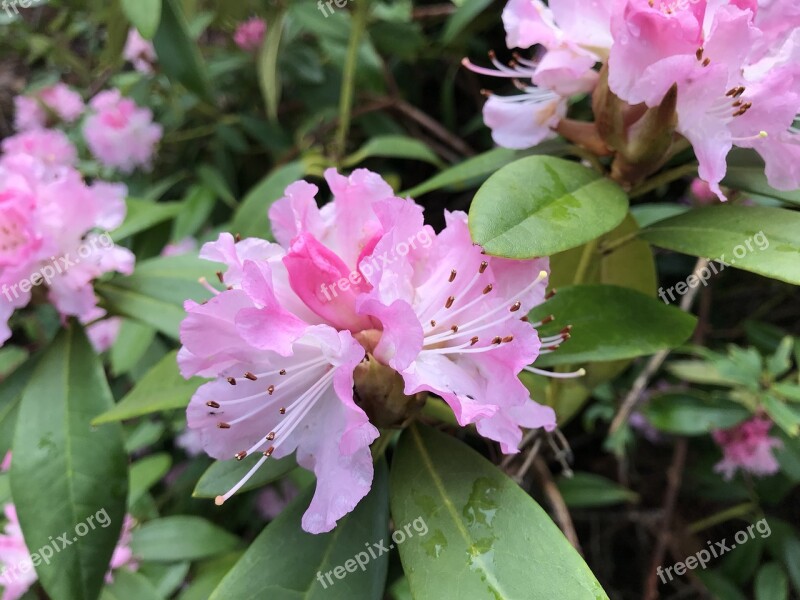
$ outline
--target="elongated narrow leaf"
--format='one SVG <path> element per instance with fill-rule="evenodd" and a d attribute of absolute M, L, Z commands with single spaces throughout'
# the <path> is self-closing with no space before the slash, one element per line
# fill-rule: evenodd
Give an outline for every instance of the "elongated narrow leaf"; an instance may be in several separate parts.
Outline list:
<path fill-rule="evenodd" d="M 708 397 L 699 393 L 665 393 L 653 397 L 643 409 L 644 414 L 652 425 L 661 431 L 683 435 L 702 435 L 707 434 L 714 430 L 729 428 L 744 420 L 750 416 L 749 411 L 740 405 L 728 400 Z"/>
<path fill-rule="evenodd" d="M 627 196 L 619 186 L 596 172 L 574 162 L 546 156 L 530 156 L 516 161 L 494 173 L 481 187 L 476 194 L 470 210 L 469 223 L 473 239 L 490 254 L 509 258 L 524 259 L 550 255 L 578 246 L 614 229 L 625 217 L 628 207 Z"/>
<path fill-rule="evenodd" d="M 449 18 L 442 34 L 442 43 L 446 45 L 450 44 L 457 36 L 464 29 L 476 18 L 478 14 L 491 4 L 491 0 L 465 0 Z"/>
<path fill-rule="evenodd" d="M 37 358 L 31 358 L 13 372 L 11 376 L 0 383 L 0 452 L 4 456 L 7 451 L 11 449 L 21 398 L 36 368 Z"/>
<path fill-rule="evenodd" d="M 214 272 L 219 268 L 215 263 L 199 259 L 194 256 L 161 257 L 140 262 L 131 276 L 117 276 L 110 281 L 96 285 L 96 289 L 105 302 L 110 311 L 138 320 L 173 338 L 178 339 L 179 326 L 185 315 L 183 304 L 185 300 L 191 299 L 199 302 L 209 298 L 211 294 L 198 281 L 201 276 L 209 280 L 215 280 Z"/>
<path fill-rule="evenodd" d="M 238 537 L 200 517 L 181 515 L 148 521 L 134 530 L 131 545 L 134 555 L 148 561 L 167 561 L 192 560 L 212 556 L 233 550 L 239 543 Z"/>
<path fill-rule="evenodd" d="M 430 179 L 412 188 L 401 193 L 402 196 L 416 197 L 432 191 L 446 187 L 459 187 L 480 177 L 485 177 L 514 160 L 519 155 L 513 150 L 502 148 L 495 148 L 479 155 L 468 159 L 459 164 L 444 170 Z"/>
<path fill-rule="evenodd" d="M 137 573 L 129 571 L 125 569 L 121 569 L 115 573 L 113 582 L 103 589 L 100 600 L 160 600 L 161 598 L 156 589 L 148 579 Z"/>
<path fill-rule="evenodd" d="M 152 39 L 156 32 L 160 21 L 162 8 L 161 5 L 161 0 L 122 0 L 122 8 L 129 21 L 133 24 L 142 36 L 147 39 Z"/>
<path fill-rule="evenodd" d="M 575 508 L 607 506 L 627 502 L 637 501 L 639 495 L 606 478 L 592 473 L 575 472 L 571 477 L 561 477 L 558 481 L 558 487 L 567 506 Z"/>
<path fill-rule="evenodd" d="M 258 455 L 251 455 L 240 461 L 234 459 L 215 462 L 207 469 L 198 482 L 193 492 L 194 497 L 213 498 L 226 493 L 237 483 L 241 480 L 260 458 Z M 297 466 L 294 456 L 292 455 L 283 458 L 266 461 L 256 472 L 240 489 L 240 493 L 260 487 L 278 479 L 293 469 Z"/>
<path fill-rule="evenodd" d="M 695 317 L 631 289 L 608 285 L 581 285 L 560 289 L 553 298 L 531 311 L 529 317 L 532 322 L 540 321 L 551 314 L 555 316 L 554 324 L 540 328 L 544 336 L 555 332 L 567 325 L 572 325 L 571 337 L 554 352 L 540 356 L 536 362 L 536 366 L 547 366 L 595 361 L 605 361 L 623 359 L 652 354 L 660 350 L 678 346 L 687 340 L 693 332 L 696 322 Z"/>
<path fill-rule="evenodd" d="M 54 538 L 60 538 L 59 551 L 50 558 L 48 564 L 34 560 L 39 580 L 53 600 L 88 600 L 98 596 L 114 548 L 118 539 L 125 511 L 128 481 L 122 431 L 118 423 L 92 428 L 91 419 L 111 406 L 112 398 L 99 361 L 80 327 L 72 323 L 59 334 L 38 364 L 23 394 L 14 443 L 11 476 L 12 493 L 27 546 L 34 552 L 51 544 Z"/>
<path fill-rule="evenodd" d="M 243 237 L 255 236 L 265 239 L 271 239 L 271 231 L 267 216 L 270 205 L 281 197 L 286 187 L 291 183 L 303 177 L 305 170 L 302 162 L 292 162 L 276 169 L 250 190 L 234 216 L 231 226 L 231 231 L 239 234 Z"/>
<path fill-rule="evenodd" d="M 270 31 L 260 50 L 258 58 L 258 76 L 259 82 L 269 118 L 273 121 L 277 119 L 277 111 L 280 95 L 281 83 L 278 70 L 278 61 L 285 13 L 281 10 L 273 14 L 270 20 Z"/>
<path fill-rule="evenodd" d="M 187 23 L 181 7 L 181 3 L 177 0 L 162 0 L 162 9 L 160 23 L 153 39 L 159 65 L 170 79 L 179 82 L 198 96 L 209 102 L 214 102 L 204 62 L 198 48 L 190 35 Z"/>
<path fill-rule="evenodd" d="M 679 252 L 721 261 L 728 265 L 798 285 L 800 281 L 800 213 L 786 209 L 748 206 L 719 205 L 700 208 L 653 224 L 642 232 L 643 238 L 656 245 Z"/>
<path fill-rule="evenodd" d="M 177 351 L 172 351 L 150 370 L 124 398 L 110 410 L 94 419 L 93 425 L 132 418 L 156 412 L 186 407 L 191 397 L 204 380 L 200 378 L 185 379 L 180 375 L 176 360 Z"/>
<path fill-rule="evenodd" d="M 403 433 L 394 457 L 391 475 L 391 511 L 396 527 L 410 523 L 424 523 L 427 533 L 415 535 L 398 544 L 400 556 L 415 600 L 439 600 L 443 598 L 467 598 L 471 600 L 540 600 L 592 598 L 598 600 L 608 598 L 587 566 L 542 508 L 515 483 L 470 448 L 446 435 L 426 427 L 414 425 Z"/>
<path fill-rule="evenodd" d="M 128 504 L 130 507 L 134 504 L 154 485 L 167 473 L 172 464 L 172 459 L 170 455 L 166 453 L 158 453 L 139 460 L 131 465 L 130 474 L 130 484 Z"/>
<path fill-rule="evenodd" d="M 158 203 L 139 199 L 128 198 L 126 201 L 127 211 L 125 220 L 122 225 L 112 232 L 112 238 L 118 242 L 167 220 L 174 218 L 180 212 L 181 204 L 177 202 L 162 202 Z"/>
<path fill-rule="evenodd" d="M 356 165 L 371 157 L 380 157 L 414 159 L 437 165 L 442 163 L 435 153 L 424 143 L 416 139 L 398 135 L 386 135 L 372 138 L 358 150 L 343 160 L 343 166 L 350 167 Z"/>
<path fill-rule="evenodd" d="M 302 494 L 276 519 L 266 527 L 213 593 L 210 600 L 261 600 L 265 598 L 280 598 L 284 600 L 382 600 L 388 564 L 388 554 L 373 549 L 373 545 L 382 544 L 387 547 L 388 521 L 387 476 L 385 462 L 377 463 L 371 491 L 358 505 L 353 512 L 341 519 L 334 530 L 326 534 L 312 535 L 301 530 L 301 519 L 310 502 L 313 488 Z M 377 556 L 371 558 L 366 549 L 371 548 Z"/>

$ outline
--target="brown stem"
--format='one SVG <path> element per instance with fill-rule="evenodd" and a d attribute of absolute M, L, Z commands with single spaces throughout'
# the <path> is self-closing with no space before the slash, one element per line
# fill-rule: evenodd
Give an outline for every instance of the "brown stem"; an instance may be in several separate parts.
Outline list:
<path fill-rule="evenodd" d="M 565 536 L 571 544 L 582 555 L 582 551 L 574 525 L 570 515 L 569 510 L 558 488 L 553 479 L 550 471 L 543 459 L 538 457 L 533 460 L 533 469 L 539 483 L 554 513 L 555 519 Z"/>

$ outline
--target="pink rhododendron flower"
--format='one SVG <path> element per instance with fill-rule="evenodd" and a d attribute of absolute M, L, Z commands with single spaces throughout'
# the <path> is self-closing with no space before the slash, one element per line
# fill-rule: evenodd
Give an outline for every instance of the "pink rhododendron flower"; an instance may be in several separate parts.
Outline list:
<path fill-rule="evenodd" d="M 499 441 L 504 452 L 517 452 L 522 427 L 555 427 L 555 412 L 533 402 L 517 375 L 524 369 L 547 373 L 528 366 L 539 354 L 552 351 L 567 335 L 540 339 L 533 324 L 520 317 L 543 300 L 547 277 L 547 260 L 513 261 L 484 256 L 470 239 L 463 213 L 447 214 L 447 228 L 437 236 L 423 221 L 422 208 L 409 199 L 396 198 L 388 185 L 377 175 L 361 168 L 347 177 L 330 170 L 325 173 L 334 200 L 320 209 L 315 202 L 317 187 L 302 181 L 292 184 L 269 211 L 277 244 L 253 238 L 236 241 L 227 233 L 202 248 L 200 257 L 226 264 L 227 272 L 218 274 L 226 289 L 203 304 L 187 302 L 178 361 L 183 375 L 217 378 L 199 388 L 186 411 L 189 427 L 200 431 L 205 450 L 214 458 L 241 458 L 259 452 L 262 456 L 246 476 L 216 502 L 221 503 L 234 494 L 267 459 L 296 453 L 297 462 L 317 475 L 317 488 L 302 523 L 306 532 L 327 532 L 364 497 L 371 486 L 373 465 L 369 447 L 379 432 L 354 397 L 355 370 L 371 360 L 400 374 L 407 396 L 426 390 L 441 394 L 463 426 L 474 422 L 482 435 Z"/>
<path fill-rule="evenodd" d="M 153 72 L 153 65 L 156 61 L 156 54 L 152 43 L 141 36 L 136 28 L 130 28 L 123 52 L 124 59 L 132 64 L 135 70 L 141 73 L 148 74 Z"/>
<path fill-rule="evenodd" d="M 800 186 L 800 148 L 794 121 L 800 109 L 800 30 L 796 30 L 779 45 L 774 39 L 764 44 L 769 37 L 757 24 L 755 3 L 751 1 L 669 3 L 662 0 L 628 0 L 623 11 L 615 17 L 612 28 L 615 41 L 609 60 L 609 85 L 614 93 L 632 105 L 643 101 L 649 106 L 657 106 L 671 86 L 678 85 L 678 131 L 691 142 L 699 161 L 699 174 L 717 196 L 724 200 L 719 184 L 726 172 L 726 157 L 733 145 L 754 148 L 765 159 L 768 182 L 780 189 L 793 189 Z"/>
<path fill-rule="evenodd" d="M 105 578 L 106 583 L 113 583 L 113 572 L 119 569 L 124 568 L 130 571 L 137 571 L 139 566 L 138 561 L 134 556 L 131 548 L 132 534 L 132 530 L 136 523 L 135 519 L 130 515 L 126 513 L 123 523 L 121 534 L 113 553 L 109 565 Z"/>
<path fill-rule="evenodd" d="M 773 423 L 769 418 L 762 416 L 756 416 L 730 429 L 714 431 L 713 436 L 714 440 L 723 449 L 723 460 L 714 466 L 714 471 L 722 473 L 725 480 L 730 480 L 738 469 L 760 476 L 770 475 L 779 471 L 779 465 L 773 453 L 773 449 L 782 446 L 782 442 L 778 439 L 768 435 Z"/>
<path fill-rule="evenodd" d="M 2 143 L 2 151 L 6 156 L 10 155 L 25 154 L 37 159 L 49 168 L 68 167 L 74 166 L 77 161 L 77 150 L 64 133 L 58 130 L 44 129 L 34 129 L 6 138 Z"/>
<path fill-rule="evenodd" d="M 267 27 L 266 23 L 262 18 L 254 17 L 239 24 L 234 34 L 234 41 L 242 50 L 249 51 L 254 51 L 259 49 L 265 36 Z"/>
<path fill-rule="evenodd" d="M 86 120 L 83 130 L 88 146 L 92 153 L 103 165 L 118 169 L 124 173 L 131 173 L 136 167 L 149 168 L 156 146 L 162 135 L 162 127 L 152 121 L 153 117 L 149 109 L 140 107 L 131 99 L 122 97 L 118 89 L 100 92 L 89 104 L 93 112 Z"/>
<path fill-rule="evenodd" d="M 122 319 L 118 317 L 111 317 L 93 323 L 87 327 L 86 332 L 88 338 L 96 352 L 101 353 L 111 348 L 118 336 L 122 323 Z"/>
<path fill-rule="evenodd" d="M 49 119 L 48 109 L 64 122 L 71 123 L 78 119 L 83 112 L 85 107 L 81 96 L 63 83 L 59 83 L 43 89 L 30 96 L 16 96 L 15 101 L 15 126 L 18 131 L 25 131 L 45 127 Z"/>
<path fill-rule="evenodd" d="M 134 257 L 130 251 L 115 245 L 108 234 L 96 231 L 116 228 L 124 218 L 126 188 L 121 185 L 102 182 L 86 185 L 79 173 L 70 167 L 49 168 L 35 157 L 27 154 L 11 154 L 0 158 L 0 344 L 11 336 L 7 323 L 14 310 L 25 306 L 30 302 L 33 291 L 38 286 L 46 287 L 48 298 L 63 317 L 76 316 L 83 322 L 89 322 L 105 315 L 98 306 L 91 282 L 108 271 L 132 272 Z"/>

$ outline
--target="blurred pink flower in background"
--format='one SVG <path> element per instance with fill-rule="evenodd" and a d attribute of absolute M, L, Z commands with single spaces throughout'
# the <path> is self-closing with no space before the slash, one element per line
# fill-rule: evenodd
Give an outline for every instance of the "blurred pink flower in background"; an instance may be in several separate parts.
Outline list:
<path fill-rule="evenodd" d="M 298 494 L 300 490 L 290 479 L 284 479 L 267 487 L 259 493 L 257 503 L 257 509 L 263 518 L 270 521 L 276 518 L 284 509 Z"/>
<path fill-rule="evenodd" d="M 3 589 L 2 600 L 16 600 L 24 595 L 27 591 L 38 579 L 30 554 L 24 540 L 15 509 L 14 504 L 5 504 L 4 511 L 7 521 L 4 529 L 4 533 L 0 535 L 0 563 L 3 567 L 0 577 L 0 585 Z"/>
<path fill-rule="evenodd" d="M 122 319 L 118 317 L 111 317 L 93 323 L 87 327 L 86 332 L 91 343 L 96 352 L 101 353 L 111 348 L 118 336 L 122 323 Z"/>
<path fill-rule="evenodd" d="M 161 126 L 153 122 L 153 115 L 149 109 L 140 107 L 131 99 L 123 97 L 118 89 L 102 91 L 89 102 L 93 113 L 86 119 L 83 130 L 88 146 L 92 153 L 103 165 L 118 169 L 124 173 L 129 173 L 138 167 L 149 169 L 157 144 L 163 135 Z"/>
<path fill-rule="evenodd" d="M 764 416 L 756 416 L 732 428 L 713 432 L 713 438 L 723 451 L 723 460 L 713 467 L 715 471 L 721 473 L 726 480 L 730 480 L 738 469 L 760 476 L 778 473 L 779 465 L 772 450 L 782 446 L 782 442 L 778 438 L 768 436 L 773 421 Z"/>
<path fill-rule="evenodd" d="M 45 127 L 48 122 L 48 113 L 44 106 L 51 110 L 58 118 L 67 123 L 71 123 L 78 119 L 84 111 L 85 105 L 80 95 L 63 83 L 58 83 L 52 86 L 40 90 L 32 95 L 20 95 L 15 98 L 15 128 L 19 131 L 25 131 Z"/>
<path fill-rule="evenodd" d="M 262 19 L 257 17 L 252 18 L 239 24 L 234 34 L 234 41 L 242 50 L 249 51 L 254 51 L 259 49 L 263 41 L 267 28 L 266 22 Z"/>
<path fill-rule="evenodd" d="M 700 204 L 712 204 L 718 202 L 718 197 L 711 189 L 708 183 L 698 178 L 692 180 L 690 186 L 690 190 L 696 201 Z"/>
<path fill-rule="evenodd" d="M 191 253 L 196 253 L 198 248 L 198 243 L 196 239 L 192 237 L 187 237 L 179 241 L 167 244 L 163 249 L 160 256 L 167 257 L 184 255 Z"/>
<path fill-rule="evenodd" d="M 120 537 L 112 555 L 105 578 L 106 583 L 113 583 L 113 571 L 117 570 L 123 567 L 130 571 L 137 571 L 139 566 L 138 561 L 134 556 L 131 548 L 132 530 L 136 523 L 131 515 L 126 514 L 124 520 Z"/>
<path fill-rule="evenodd" d="M 141 36 L 136 28 L 130 28 L 128 35 L 123 51 L 123 57 L 134 66 L 135 70 L 141 73 L 148 74 L 153 72 L 153 66 L 156 61 L 156 54 L 152 43 Z"/>
<path fill-rule="evenodd" d="M 5 155 L 28 155 L 42 162 L 47 168 L 70 167 L 75 165 L 78 157 L 76 148 L 62 131 L 51 129 L 36 129 L 22 132 L 7 138 L 2 143 L 2 150 Z"/>

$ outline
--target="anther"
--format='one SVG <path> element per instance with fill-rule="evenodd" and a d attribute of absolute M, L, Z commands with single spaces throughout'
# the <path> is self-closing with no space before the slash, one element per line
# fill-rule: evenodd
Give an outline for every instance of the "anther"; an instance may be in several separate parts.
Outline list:
<path fill-rule="evenodd" d="M 453 296 L 449 296 L 445 304 L 445 308 L 447 309 L 451 308 L 455 300 L 455 297 Z"/>
<path fill-rule="evenodd" d="M 437 322 L 435 320 L 431 320 L 430 323 L 432 327 L 436 327 L 437 326 Z"/>
<path fill-rule="evenodd" d="M 470 343 L 471 346 L 474 346 L 479 340 L 478 336 L 475 336 L 471 338 Z"/>
<path fill-rule="evenodd" d="M 242 239 L 241 234 L 239 233 L 237 233 L 234 237 L 236 243 L 240 242 Z"/>
<path fill-rule="evenodd" d="M 479 268 L 479 273 L 484 273 L 488 266 L 488 262 L 486 261 L 482 261 Z"/>
<path fill-rule="evenodd" d="M 455 324 L 450 327 L 452 328 L 450 328 L 453 333 L 457 333 L 458 331 L 458 325 L 455 325 Z"/>
<path fill-rule="evenodd" d="M 554 287 L 545 297 L 545 300 L 549 299 L 556 295 L 557 291 Z"/>
<path fill-rule="evenodd" d="M 254 374 L 250 372 L 246 372 L 244 375 L 245 378 L 252 381 L 256 381 L 258 379 L 257 378 Z"/>
<path fill-rule="evenodd" d="M 232 377 L 227 377 L 227 382 L 231 385 L 236 385 L 236 379 Z"/>
<path fill-rule="evenodd" d="M 510 312 L 515 312 L 521 309 L 521 302 L 517 301 L 509 308 Z"/>
<path fill-rule="evenodd" d="M 555 316 L 551 314 L 552 315 L 549 315 L 542 320 L 542 324 L 546 324 L 551 322 L 555 320 Z"/>
<path fill-rule="evenodd" d="M 217 427 L 220 429 L 230 429 L 230 424 L 223 422 L 219 422 L 218 424 L 217 422 Z"/>
<path fill-rule="evenodd" d="M 274 385 L 270 385 L 267 389 L 267 391 L 270 396 L 273 395 L 274 391 L 275 391 L 275 387 Z"/>
<path fill-rule="evenodd" d="M 703 54 L 703 48 L 701 47 L 702 48 L 698 48 L 696 52 L 696 57 L 698 61 L 702 60 Z"/>
<path fill-rule="evenodd" d="M 210 407 L 215 409 L 220 408 L 220 404 L 214 401 L 208 401 L 207 403 L 206 401 L 206 406 Z"/>
<path fill-rule="evenodd" d="M 493 338 L 492 343 L 495 344 L 499 344 L 502 342 L 502 338 L 499 336 L 497 336 Z"/>
<path fill-rule="evenodd" d="M 529 322 L 529 319 L 527 315 L 526 315 L 522 317 L 521 316 L 520 321 L 525 322 Z"/>
<path fill-rule="evenodd" d="M 270 446 L 264 453 L 265 458 L 266 457 L 270 457 L 272 454 L 274 450 L 274 446 Z"/>
<path fill-rule="evenodd" d="M 455 279 L 457 275 L 457 271 L 454 269 L 453 269 L 449 277 L 449 282 L 451 282 L 452 283 Z"/>
<path fill-rule="evenodd" d="M 245 451 L 241 451 L 234 455 L 237 461 L 241 461 L 243 459 L 247 456 L 247 452 Z"/>
<path fill-rule="evenodd" d="M 513 341 L 513 335 L 511 335 L 504 337 L 502 340 L 503 343 L 508 343 Z"/>
<path fill-rule="evenodd" d="M 224 279 L 223 274 L 221 271 L 217 271 L 216 274 L 220 282 L 220 283 L 224 283 Z"/>
<path fill-rule="evenodd" d="M 710 63 L 711 62 L 710 58 L 706 57 L 702 62 L 702 66 L 705 67 L 707 67 Z"/>
<path fill-rule="evenodd" d="M 275 436 L 275 432 L 271 432 L 266 436 L 266 440 L 269 441 L 270 441 L 274 440 Z"/>
<path fill-rule="evenodd" d="M 282 376 L 286 374 L 286 371 L 287 370 L 283 369 L 279 371 L 279 376 L 280 374 Z"/>
<path fill-rule="evenodd" d="M 283 415 L 284 414 L 286 413 L 286 409 L 285 407 L 281 407 L 279 410 L 279 413 Z"/>
<path fill-rule="evenodd" d="M 493 285 L 492 284 L 488 284 L 484 289 L 482 293 L 485 295 L 492 291 L 493 287 Z"/>

